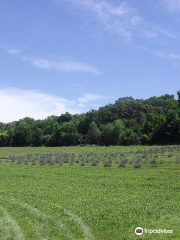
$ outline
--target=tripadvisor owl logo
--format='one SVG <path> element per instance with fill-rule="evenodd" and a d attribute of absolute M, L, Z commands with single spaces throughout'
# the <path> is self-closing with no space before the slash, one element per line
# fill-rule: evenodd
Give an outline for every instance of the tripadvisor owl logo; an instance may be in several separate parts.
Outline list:
<path fill-rule="evenodd" d="M 135 230 L 136 235 L 142 235 L 143 233 L 143 229 L 141 227 L 137 227 Z"/>

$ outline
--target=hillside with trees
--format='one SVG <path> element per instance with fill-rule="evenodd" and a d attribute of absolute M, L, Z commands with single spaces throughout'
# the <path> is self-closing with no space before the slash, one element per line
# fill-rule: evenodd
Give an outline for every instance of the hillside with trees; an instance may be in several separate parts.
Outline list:
<path fill-rule="evenodd" d="M 134 99 L 131 97 L 119 98 L 114 104 L 110 104 L 100 108 L 97 110 L 92 110 L 86 113 L 72 115 L 68 113 L 63 114 L 60 116 L 51 116 L 44 120 L 37 120 L 27 117 L 21 120 L 5 124 L 6 123 L 0 123 L 0 146 L 70 146 L 84 144 L 113 145 L 131 145 L 146 144 L 150 145 L 157 144 L 180 144 L 180 90 L 177 94 L 179 95 L 177 100 L 174 95 L 168 95 L 168 94 L 158 97 L 152 97 L 146 100 L 138 99 Z"/>

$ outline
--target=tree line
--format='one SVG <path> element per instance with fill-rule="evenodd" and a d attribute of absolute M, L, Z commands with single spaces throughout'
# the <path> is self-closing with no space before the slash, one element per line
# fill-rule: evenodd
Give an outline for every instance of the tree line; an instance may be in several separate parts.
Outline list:
<path fill-rule="evenodd" d="M 133 145 L 146 144 L 150 145 L 157 144 L 180 144 L 180 91 L 177 92 L 178 98 L 177 100 L 174 95 L 168 95 L 168 94 L 158 97 L 152 97 L 146 100 L 140 99 L 135 99 L 131 97 L 119 98 L 114 104 L 110 104 L 100 108 L 97 110 L 92 110 L 86 113 L 72 115 L 68 113 L 63 114 L 60 116 L 51 116 L 43 120 L 37 120 L 27 117 L 23 119 L 9 123 L 0 123 L 0 147 L 9 146 L 68 146 L 90 144 L 107 145 Z"/>

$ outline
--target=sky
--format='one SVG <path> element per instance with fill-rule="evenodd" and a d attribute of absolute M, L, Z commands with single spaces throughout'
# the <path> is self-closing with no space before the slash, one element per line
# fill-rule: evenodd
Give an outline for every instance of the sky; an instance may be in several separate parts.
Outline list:
<path fill-rule="evenodd" d="M 21 119 L 25 117 L 31 117 L 35 119 L 43 119 L 52 115 L 60 115 L 68 111 L 73 114 L 85 112 L 114 102 L 119 98 L 129 96 L 136 98 L 148 98 L 152 96 L 159 96 L 165 94 L 176 94 L 180 87 L 180 0 L 128 0 L 124 1 L 118 0 L 33 0 L 29 1 L 19 0 L 0 0 L 0 121 L 5 123 Z"/>

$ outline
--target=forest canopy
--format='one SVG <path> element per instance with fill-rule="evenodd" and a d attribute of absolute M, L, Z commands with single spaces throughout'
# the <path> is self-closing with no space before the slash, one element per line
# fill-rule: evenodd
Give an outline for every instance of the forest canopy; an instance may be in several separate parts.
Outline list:
<path fill-rule="evenodd" d="M 177 92 L 178 98 L 177 100 L 174 95 L 168 95 L 168 94 L 158 97 L 152 97 L 146 100 L 140 99 L 135 99 L 131 97 L 119 98 L 114 104 L 110 104 L 100 108 L 97 110 L 92 110 L 86 113 L 72 115 L 68 113 L 63 114 L 60 116 L 51 116 L 43 120 L 37 120 L 27 117 L 23 119 L 9 123 L 0 123 L 0 146 L 68 146 L 90 144 L 107 145 L 133 145 L 146 144 L 150 145 L 157 144 L 180 144 L 180 91 Z"/>

